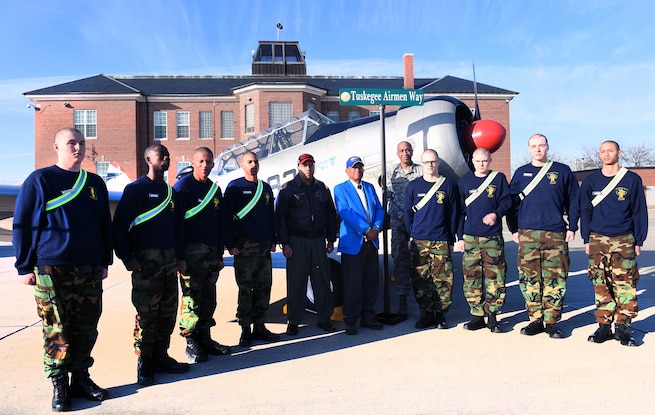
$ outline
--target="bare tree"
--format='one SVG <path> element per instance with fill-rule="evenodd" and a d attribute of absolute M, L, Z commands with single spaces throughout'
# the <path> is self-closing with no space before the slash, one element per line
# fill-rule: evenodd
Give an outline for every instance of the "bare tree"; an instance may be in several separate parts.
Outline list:
<path fill-rule="evenodd" d="M 655 147 L 639 144 L 640 145 L 629 146 L 621 149 L 620 164 L 626 167 L 646 167 L 655 166 Z M 574 166 L 574 170 L 583 170 L 593 168 L 600 168 L 602 164 L 599 153 L 599 149 L 584 145 L 581 150 L 580 157 L 575 160 Z"/>
<path fill-rule="evenodd" d="M 639 145 L 630 146 L 622 149 L 621 164 L 627 167 L 650 167 L 655 165 L 655 147 L 638 144 Z"/>

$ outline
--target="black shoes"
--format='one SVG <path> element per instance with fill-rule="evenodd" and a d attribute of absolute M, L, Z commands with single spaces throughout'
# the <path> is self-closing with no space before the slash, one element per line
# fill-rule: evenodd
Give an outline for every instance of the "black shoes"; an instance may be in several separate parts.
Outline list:
<path fill-rule="evenodd" d="M 143 386 L 149 386 L 155 383 L 152 358 L 151 354 L 142 353 L 138 358 L 137 363 L 137 384 Z"/>
<path fill-rule="evenodd" d="M 317 327 L 329 333 L 332 333 L 336 331 L 336 327 L 331 323 L 329 321 L 327 322 L 319 322 L 317 323 Z"/>
<path fill-rule="evenodd" d="M 544 332 L 545 329 L 541 320 L 537 320 L 532 322 L 528 325 L 521 329 L 520 332 L 523 335 L 533 336 L 540 333 Z"/>
<path fill-rule="evenodd" d="M 486 327 L 486 324 L 483 316 L 474 316 L 470 321 L 464 324 L 464 329 L 474 331 L 474 330 L 478 330 Z"/>
<path fill-rule="evenodd" d="M 355 323 L 347 323 L 346 321 L 345 326 L 345 334 L 348 335 L 357 335 L 358 333 L 357 327 L 356 327 Z"/>
<path fill-rule="evenodd" d="M 502 330 L 498 322 L 495 314 L 489 314 L 488 317 L 487 328 L 493 333 L 502 333 Z"/>
<path fill-rule="evenodd" d="M 383 328 L 383 324 L 378 321 L 374 319 L 370 319 L 366 320 L 362 320 L 359 325 L 364 328 L 368 328 L 374 330 L 380 330 Z"/>
<path fill-rule="evenodd" d="M 615 324 L 615 331 L 614 335 L 615 339 L 619 341 L 623 346 L 627 346 L 632 347 L 636 346 L 636 342 L 634 338 L 630 334 L 626 325 L 622 324 Z"/>
<path fill-rule="evenodd" d="M 208 359 L 208 355 L 203 349 L 200 345 L 198 341 L 193 334 L 190 336 L 186 337 L 186 341 L 187 345 L 185 351 L 185 356 L 193 363 L 197 363 L 206 362 Z"/>
<path fill-rule="evenodd" d="M 608 324 L 599 324 L 599 328 L 592 334 L 588 338 L 588 342 L 598 343 L 602 343 L 606 341 L 615 338 L 611 330 L 611 326 Z"/>
<path fill-rule="evenodd" d="M 267 329 L 263 323 L 255 323 L 254 326 L 251 338 L 254 340 L 261 340 L 267 342 L 276 342 L 280 340 L 280 336 L 271 332 Z"/>
<path fill-rule="evenodd" d="M 53 377 L 51 377 L 53 386 L 52 411 L 57 412 L 62 412 L 67 411 L 71 409 L 71 393 L 69 385 L 68 373 L 64 373 Z"/>
<path fill-rule="evenodd" d="M 107 390 L 100 387 L 92 381 L 86 368 L 82 370 L 75 370 L 72 372 L 70 388 L 71 396 L 76 397 L 82 397 L 88 400 L 95 401 L 101 401 L 106 400 L 109 394 Z"/>
<path fill-rule="evenodd" d="M 239 342 L 239 346 L 242 347 L 250 347 L 252 343 L 252 335 L 250 326 L 249 325 L 247 326 L 242 326 L 242 331 L 241 336 Z"/>
<path fill-rule="evenodd" d="M 440 311 L 436 311 L 438 312 L 435 312 L 435 319 L 437 323 L 436 328 L 439 329 L 448 329 L 448 325 L 445 316 L 445 312 Z"/>
<path fill-rule="evenodd" d="M 560 338 L 564 338 L 564 337 L 563 333 L 559 330 L 556 324 L 546 324 L 544 331 L 548 334 L 550 338 L 558 339 Z"/>
<path fill-rule="evenodd" d="M 211 355 L 227 355 L 231 353 L 231 347 L 224 345 L 222 345 L 211 338 L 209 327 L 201 332 L 200 345 L 203 350 L 207 353 Z"/>
<path fill-rule="evenodd" d="M 434 312 L 428 311 L 423 311 L 422 310 L 420 319 L 415 323 L 415 328 L 420 329 L 426 329 L 437 324 L 437 321 L 436 321 Z"/>
<path fill-rule="evenodd" d="M 180 363 L 168 355 L 167 350 L 162 350 L 157 352 L 153 355 L 152 362 L 152 373 L 163 373 L 178 374 L 182 373 L 187 372 L 190 368 L 189 364 L 185 363 Z"/>
<path fill-rule="evenodd" d="M 298 334 L 299 328 L 297 324 L 288 323 L 286 334 L 291 336 L 295 336 Z"/>

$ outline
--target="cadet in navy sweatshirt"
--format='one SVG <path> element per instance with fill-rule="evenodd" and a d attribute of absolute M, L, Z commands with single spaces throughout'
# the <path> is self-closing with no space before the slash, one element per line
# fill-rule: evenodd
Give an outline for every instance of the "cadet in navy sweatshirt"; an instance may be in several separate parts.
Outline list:
<path fill-rule="evenodd" d="M 453 267 L 450 248 L 454 243 L 457 230 L 459 194 L 456 185 L 444 177 L 439 175 L 439 157 L 435 150 L 428 149 L 422 153 L 423 177 L 416 178 L 408 184 L 405 192 L 404 215 L 405 224 L 410 237 L 410 247 L 412 267 L 411 272 L 413 290 L 421 312 L 420 318 L 415 325 L 416 328 L 425 329 L 435 325 L 439 328 L 447 328 L 445 316 L 452 302 Z"/>
<path fill-rule="evenodd" d="M 45 374 L 52 380 L 54 390 L 52 402 L 53 411 L 68 411 L 71 407 L 71 396 L 79 396 L 90 400 L 101 401 L 107 398 L 108 391 L 99 387 L 90 379 L 88 370 L 94 361 L 91 354 L 98 335 L 97 326 L 102 310 L 102 279 L 107 276 L 107 268 L 112 263 L 111 222 L 106 185 L 100 177 L 80 169 L 85 156 L 85 138 L 81 132 L 72 128 L 63 128 L 55 134 L 54 148 L 57 153 L 57 164 L 33 172 L 22 185 L 16 203 L 13 224 L 13 243 L 19 277 L 23 283 L 34 286 L 38 314 L 42 318 Z M 73 375 L 69 385 L 69 372 Z"/>
<path fill-rule="evenodd" d="M 169 356 L 167 351 L 170 345 L 170 337 L 175 327 L 178 303 L 177 272 L 184 273 L 186 269 L 183 245 L 182 213 L 176 206 L 173 189 L 162 179 L 170 164 L 170 154 L 163 145 L 155 144 L 146 148 L 144 156 L 149 169 L 148 173 L 126 187 L 114 215 L 114 242 L 116 254 L 123 262 L 127 270 L 132 272 L 132 301 L 137 313 L 134 332 L 134 346 L 137 357 L 137 384 L 144 386 L 154 384 L 154 372 L 180 373 L 189 370 L 188 364 L 179 363 Z"/>
<path fill-rule="evenodd" d="M 574 238 L 579 216 L 578 193 L 578 182 L 568 166 L 547 160 L 548 142 L 543 134 L 534 134 L 527 142 L 532 161 L 516 170 L 510 184 L 510 190 L 515 206 L 508 216 L 508 226 L 513 235 L 513 240 L 519 244 L 518 261 L 520 287 L 525 300 L 530 321 L 529 325 L 521 329 L 521 335 L 535 335 L 545 331 L 552 338 L 564 338 L 556 324 L 561 318 L 563 303 L 566 291 L 566 281 L 570 264 L 568 244 Z M 563 217 L 568 215 L 568 221 Z"/>
<path fill-rule="evenodd" d="M 586 252 L 589 256 L 589 275 L 594 287 L 596 309 L 594 314 L 600 327 L 587 339 L 592 342 L 600 343 L 615 337 L 623 346 L 636 346 L 635 341 L 627 330 L 631 322 L 637 315 L 638 309 L 636 287 L 639 277 L 636 257 L 640 255 L 642 246 L 647 235 L 648 225 L 648 215 L 644 191 L 641 179 L 637 174 L 619 166 L 620 148 L 617 142 L 609 140 L 601 144 L 600 149 L 601 169 L 592 173 L 583 180 L 580 193 L 581 221 L 581 232 Z M 611 323 L 615 323 L 615 332 L 613 336 L 611 329 Z"/>
<path fill-rule="evenodd" d="M 460 197 L 460 214 L 458 230 L 458 240 L 454 248 L 462 253 L 462 268 L 464 279 L 464 292 L 473 318 L 463 326 L 468 330 L 477 330 L 487 326 L 492 332 L 499 333 L 501 329 L 495 316 L 500 313 L 505 300 L 505 278 L 507 270 L 502 232 L 502 218 L 512 206 L 509 188 L 504 174 L 490 170 L 491 156 L 487 149 L 481 148 L 473 151 L 472 158 L 475 172 L 467 174 L 459 180 L 458 185 Z M 484 319 L 485 313 L 488 317 L 488 323 Z"/>

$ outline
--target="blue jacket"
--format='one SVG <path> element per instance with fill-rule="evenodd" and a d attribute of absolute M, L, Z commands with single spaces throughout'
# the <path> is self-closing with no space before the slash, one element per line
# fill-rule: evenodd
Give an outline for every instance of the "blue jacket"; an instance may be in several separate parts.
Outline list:
<path fill-rule="evenodd" d="M 338 251 L 346 254 L 355 255 L 359 253 L 364 241 L 364 233 L 370 228 L 374 226 L 382 230 L 385 212 L 372 184 L 363 181 L 361 182 L 368 202 L 368 212 L 371 212 L 371 219 L 367 222 L 367 215 L 353 182 L 347 181 L 334 187 L 334 192 L 336 208 L 341 220 L 339 238 Z M 374 245 L 379 248 L 378 240 L 376 238 Z"/>

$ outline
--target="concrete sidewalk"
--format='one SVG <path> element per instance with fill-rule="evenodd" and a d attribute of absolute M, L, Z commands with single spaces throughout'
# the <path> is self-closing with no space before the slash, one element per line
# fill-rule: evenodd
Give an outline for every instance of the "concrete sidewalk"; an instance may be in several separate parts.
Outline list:
<path fill-rule="evenodd" d="M 655 243 L 648 243 L 639 259 L 641 278 L 639 285 L 640 314 L 632 327 L 640 347 L 628 348 L 613 340 L 600 345 L 587 342 L 587 336 L 595 330 L 592 287 L 586 275 L 587 262 L 579 238 L 571 246 L 572 263 L 562 329 L 568 337 L 557 341 L 544 334 L 529 338 L 518 333 L 528 320 L 516 278 L 516 245 L 510 240 L 506 243 L 509 269 L 507 302 L 501 317 L 504 334 L 493 334 L 485 329 L 470 333 L 461 327 L 470 318 L 462 290 L 460 255 L 455 253 L 456 279 L 453 307 L 448 315 L 450 330 L 414 330 L 419 308 L 412 302 L 408 321 L 376 331 L 361 329 L 358 336 L 347 336 L 341 331 L 328 335 L 316 328 L 314 315 L 308 314 L 298 337 L 281 336 L 283 341 L 269 345 L 256 345 L 249 349 L 234 347 L 231 356 L 210 357 L 209 362 L 194 365 L 188 373 L 177 375 L 159 374 L 155 386 L 141 388 L 136 385 L 136 358 L 131 347 L 134 310 L 130 300 L 130 277 L 120 262 L 113 266 L 104 285 L 104 310 L 99 327 L 100 335 L 94 353 L 96 364 L 90 369 L 93 380 L 110 391 L 110 399 L 101 403 L 75 399 L 72 407 L 82 414 L 334 414 L 338 413 L 357 414 L 644 414 L 653 412 L 655 380 Z M 43 377 L 41 332 L 31 288 L 17 282 L 10 247 L 1 246 L 0 257 L 0 355 L 5 359 L 0 374 L 0 414 L 50 414 L 51 383 Z M 218 306 L 213 336 L 223 344 L 237 345 L 240 331 L 234 319 L 237 291 L 231 266 L 222 271 L 218 285 Z M 285 270 L 275 268 L 269 329 L 282 334 L 286 326 L 282 309 L 285 293 Z M 175 359 L 184 360 L 184 340 L 175 332 L 169 352 Z"/>

